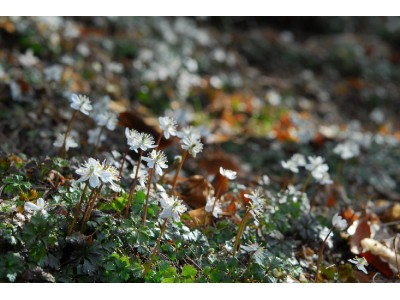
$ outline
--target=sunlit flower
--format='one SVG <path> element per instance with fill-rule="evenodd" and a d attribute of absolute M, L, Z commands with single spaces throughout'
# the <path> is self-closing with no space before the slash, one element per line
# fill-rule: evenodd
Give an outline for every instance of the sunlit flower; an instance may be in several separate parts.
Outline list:
<path fill-rule="evenodd" d="M 87 180 L 89 180 L 90 187 L 94 188 L 98 187 L 100 183 L 100 178 L 102 174 L 103 168 L 99 161 L 92 158 L 89 158 L 87 162 L 84 163 L 84 165 L 76 170 L 76 173 L 81 176 L 76 182 L 78 183 L 80 182 L 84 182 Z"/>
<path fill-rule="evenodd" d="M 357 269 L 365 273 L 365 274 L 369 274 L 368 273 L 365 267 L 368 266 L 368 263 L 366 259 L 364 258 L 358 258 L 357 256 L 353 259 L 349 259 L 348 261 L 356 265 Z"/>
<path fill-rule="evenodd" d="M 261 215 L 264 209 L 265 199 L 262 197 L 261 192 L 260 190 L 254 190 L 256 191 L 252 191 L 251 194 L 244 194 L 245 197 L 251 200 L 249 202 L 250 208 L 250 212 L 256 220 L 257 219 L 261 216 Z"/>
<path fill-rule="evenodd" d="M 236 171 L 232 171 L 232 170 L 225 169 L 222 167 L 220 167 L 220 171 L 219 169 L 220 174 L 230 180 L 232 180 L 236 179 L 237 175 L 237 172 Z"/>
<path fill-rule="evenodd" d="M 106 165 L 106 163 L 103 163 L 102 168 L 102 169 L 99 173 L 101 180 L 104 183 L 109 183 L 111 189 L 117 192 L 121 190 L 120 186 L 115 183 L 114 181 L 118 181 L 117 182 L 120 180 L 119 175 L 119 173 L 116 168 L 110 165 Z"/>
<path fill-rule="evenodd" d="M 65 144 L 65 151 L 68 151 L 70 147 L 71 148 L 75 148 L 79 146 L 78 145 L 76 141 L 69 135 L 66 137 Z M 58 134 L 57 137 L 56 141 L 52 145 L 59 148 L 63 146 L 65 134 Z"/>
<path fill-rule="evenodd" d="M 89 111 L 92 110 L 92 106 L 90 101 L 88 97 L 84 95 L 82 95 L 72 94 L 70 98 L 71 105 L 70 105 L 73 109 L 81 111 L 83 114 L 88 115 L 89 115 Z"/>
<path fill-rule="evenodd" d="M 157 147 L 152 136 L 146 133 L 140 133 L 135 130 L 130 130 L 126 127 L 125 134 L 127 138 L 127 142 L 130 147 L 131 148 L 128 149 L 136 151 L 137 153 L 139 148 L 144 151 L 145 151 L 149 148 L 155 148 Z"/>
<path fill-rule="evenodd" d="M 168 167 L 166 163 L 167 163 L 167 159 L 164 153 L 161 151 L 152 150 L 152 151 L 149 155 L 149 157 L 143 157 L 143 160 L 147 162 L 148 168 L 154 168 L 155 166 L 156 171 L 159 175 L 163 175 L 162 168 L 166 168 Z"/>
<path fill-rule="evenodd" d="M 214 205 L 214 202 L 215 204 L 215 206 L 213 211 L 213 215 L 215 218 L 219 218 L 222 213 L 222 209 L 221 202 L 214 197 L 208 196 L 205 208 L 205 211 L 209 213 L 211 212 Z M 216 204 L 215 201 L 216 201 L 217 201 Z"/>
<path fill-rule="evenodd" d="M 288 169 L 293 172 L 296 173 L 298 173 L 299 169 L 298 168 L 306 165 L 306 161 L 304 155 L 296 153 L 287 161 L 282 161 L 281 163 L 283 168 Z"/>
<path fill-rule="evenodd" d="M 351 158 L 356 157 L 360 154 L 360 148 L 359 144 L 353 141 L 346 141 L 346 142 L 338 144 L 334 149 L 333 152 L 338 155 L 343 159 L 346 160 Z"/>
<path fill-rule="evenodd" d="M 187 209 L 187 207 L 183 204 L 184 203 L 175 196 L 173 196 L 169 197 L 166 193 L 162 192 L 161 194 L 160 203 L 163 210 L 160 215 L 160 218 L 166 219 L 172 217 L 172 219 L 176 222 L 180 221 L 180 217 L 182 213 L 184 213 Z"/>
<path fill-rule="evenodd" d="M 194 157 L 196 157 L 197 154 L 201 152 L 203 148 L 203 144 L 201 143 L 199 139 L 198 139 L 194 136 L 188 135 L 190 136 L 184 136 L 181 142 L 181 145 L 182 149 L 186 150 Z"/>
<path fill-rule="evenodd" d="M 45 202 L 43 198 L 39 198 L 36 203 L 36 204 L 29 202 L 25 202 L 24 207 L 25 211 L 43 211 L 41 212 L 46 213 L 45 209 L 44 211 L 45 206 Z"/>
<path fill-rule="evenodd" d="M 175 136 L 177 135 L 177 131 L 176 129 L 177 125 L 175 120 L 172 118 L 167 116 L 165 117 L 159 117 L 159 123 L 160 127 L 162 130 L 166 139 L 169 139 L 170 136 Z"/>
<path fill-rule="evenodd" d="M 113 131 L 116 127 L 118 121 L 117 116 L 114 112 L 106 111 L 96 116 L 96 122 L 98 126 L 105 126 L 108 130 Z"/>
<path fill-rule="evenodd" d="M 343 230 L 347 228 L 348 225 L 346 220 L 341 217 L 337 212 L 333 217 L 332 220 L 332 225 L 339 230 Z"/>

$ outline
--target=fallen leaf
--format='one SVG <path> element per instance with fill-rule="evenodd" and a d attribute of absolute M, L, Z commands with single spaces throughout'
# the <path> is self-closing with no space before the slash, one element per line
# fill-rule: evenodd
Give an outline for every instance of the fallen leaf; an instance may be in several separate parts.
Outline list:
<path fill-rule="evenodd" d="M 371 229 L 366 216 L 364 216 L 358 223 L 357 227 L 355 231 L 351 236 L 349 240 L 350 246 L 350 250 L 355 254 L 360 254 L 362 251 L 361 241 L 366 238 L 370 238 L 371 236 Z"/>
<path fill-rule="evenodd" d="M 182 200 L 191 207 L 195 209 L 205 206 L 207 201 L 207 196 L 209 195 L 211 187 L 210 183 L 204 177 L 199 175 L 195 175 L 190 177 L 187 179 L 179 183 L 178 186 L 181 192 L 180 195 Z"/>

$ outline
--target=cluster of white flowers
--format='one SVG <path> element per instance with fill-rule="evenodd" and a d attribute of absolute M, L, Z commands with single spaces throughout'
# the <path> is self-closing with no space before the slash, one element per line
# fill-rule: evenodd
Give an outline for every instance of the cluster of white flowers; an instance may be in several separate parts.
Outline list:
<path fill-rule="evenodd" d="M 149 157 L 143 157 L 143 160 L 147 162 L 148 168 L 155 168 L 156 172 L 161 176 L 163 173 L 162 168 L 167 168 L 167 159 L 164 153 L 161 151 L 152 150 L 152 151 L 149 155 Z"/>
<path fill-rule="evenodd" d="M 301 167 L 304 167 L 306 164 L 306 160 L 303 154 L 296 153 L 287 161 L 282 161 L 281 163 L 283 168 L 288 169 L 294 173 L 298 173 L 299 169 L 297 168 Z"/>
<path fill-rule="evenodd" d="M 159 195 L 161 196 L 160 201 L 161 206 L 163 210 L 160 215 L 160 218 L 165 219 L 172 217 L 172 219 L 176 222 L 180 221 L 180 217 L 187 209 L 187 207 L 183 204 L 182 200 L 181 200 L 174 196 L 169 197 L 165 192 L 163 192 Z"/>
<path fill-rule="evenodd" d="M 257 189 L 257 190 L 251 192 L 251 194 L 245 194 L 243 195 L 247 198 L 251 200 L 249 202 L 250 206 L 250 212 L 256 220 L 259 218 L 264 210 L 266 199 L 262 197 L 261 192 L 261 191 Z"/>
<path fill-rule="evenodd" d="M 83 95 L 72 94 L 70 98 L 71 104 L 70 106 L 74 109 L 79 111 L 86 115 L 89 115 L 89 111 L 91 111 L 93 107 L 92 108 L 91 102 L 87 96 Z"/>
<path fill-rule="evenodd" d="M 153 137 L 151 135 L 144 133 L 139 133 L 138 131 L 134 130 L 129 130 L 129 128 L 126 128 L 125 133 L 127 139 L 127 143 L 129 147 L 130 150 L 134 150 L 137 154 L 139 148 L 143 151 L 145 151 L 150 148 L 156 148 L 157 146 L 154 141 Z"/>
<path fill-rule="evenodd" d="M 324 159 L 323 158 L 319 156 L 317 157 L 313 156 L 309 156 L 308 159 L 309 163 L 305 166 L 306 169 L 311 172 L 313 178 L 319 183 L 324 185 L 333 183 L 332 182 L 332 180 L 331 180 L 328 172 L 329 168 L 327 164 L 324 163 Z"/>
<path fill-rule="evenodd" d="M 208 196 L 205 208 L 205 210 L 207 213 L 211 213 L 213 207 L 214 207 L 213 214 L 213 215 L 215 218 L 219 218 L 222 213 L 222 206 L 220 200 L 218 200 L 214 197 Z M 215 207 L 214 205 L 215 202 Z"/>
<path fill-rule="evenodd" d="M 76 170 L 76 173 L 81 176 L 76 182 L 84 182 L 89 180 L 89 184 L 92 188 L 96 188 L 102 183 L 109 183 L 111 188 L 115 191 L 119 191 L 120 187 L 116 185 L 114 181 L 119 181 L 119 174 L 117 170 L 113 167 L 106 164 L 106 162 L 101 163 L 97 160 L 93 158 L 89 158 L 87 162 L 84 163 L 81 167 Z"/>
<path fill-rule="evenodd" d="M 360 152 L 360 148 L 359 144 L 353 141 L 349 140 L 342 143 L 340 143 L 334 148 L 333 152 L 338 155 L 343 159 L 346 160 L 355 157 L 359 156 Z"/>

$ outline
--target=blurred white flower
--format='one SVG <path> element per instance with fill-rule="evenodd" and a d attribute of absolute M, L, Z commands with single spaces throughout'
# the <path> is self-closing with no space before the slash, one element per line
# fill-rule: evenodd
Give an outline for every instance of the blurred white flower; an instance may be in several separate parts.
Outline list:
<path fill-rule="evenodd" d="M 170 117 L 166 116 L 167 117 L 159 117 L 159 123 L 160 127 L 162 130 L 166 139 L 169 139 L 170 136 L 175 136 L 177 135 L 177 131 L 176 129 L 177 125 L 174 119 Z"/>
<path fill-rule="evenodd" d="M 53 65 L 48 67 L 47 66 L 44 70 L 45 78 L 46 81 L 52 81 L 59 82 L 63 73 L 64 69 L 63 66 L 59 65 Z"/>
<path fill-rule="evenodd" d="M 36 203 L 36 204 L 29 202 L 25 202 L 24 207 L 25 211 L 43 211 L 41 212 L 46 213 L 45 209 L 44 211 L 45 206 L 45 202 L 43 198 L 39 198 Z"/>
<path fill-rule="evenodd" d="M 113 131 L 116 127 L 118 121 L 117 114 L 113 112 L 109 111 L 106 111 L 99 114 L 95 117 L 96 122 L 98 126 L 105 126 L 108 130 Z"/>
<path fill-rule="evenodd" d="M 346 142 L 338 144 L 334 149 L 333 152 L 338 155 L 343 159 L 345 160 L 358 156 L 360 153 L 360 148 L 359 144 L 353 141 L 346 141 Z"/>
<path fill-rule="evenodd" d="M 351 263 L 355 264 L 358 270 L 360 270 L 366 274 L 368 274 L 367 270 L 366 270 L 365 266 L 368 266 L 368 263 L 366 259 L 364 258 L 358 258 L 357 256 L 353 259 L 352 259 L 347 260 Z"/>
<path fill-rule="evenodd" d="M 66 137 L 65 144 L 65 150 L 68 151 L 70 147 L 71 148 L 75 148 L 79 146 L 78 145 L 76 141 L 69 135 Z M 63 144 L 64 142 L 65 134 L 58 134 L 56 140 L 53 144 L 53 146 L 60 148 Z"/>
<path fill-rule="evenodd" d="M 201 143 L 199 139 L 196 138 L 196 136 L 189 135 L 185 135 L 181 141 L 181 145 L 182 149 L 186 150 L 194 157 L 196 157 L 197 154 L 201 152 L 203 148 L 203 144 Z"/>
<path fill-rule="evenodd" d="M 329 169 L 328 165 L 324 163 L 324 159 L 323 158 L 319 156 L 317 157 L 313 156 L 313 157 L 309 156 L 308 158 L 309 162 L 305 167 L 308 171 L 310 171 L 312 175 L 316 181 L 322 184 L 326 184 L 331 183 L 331 181 L 328 173 L 327 173 Z"/>
<path fill-rule="evenodd" d="M 70 98 L 71 105 L 70 105 L 73 109 L 81 111 L 83 114 L 88 115 L 89 115 L 89 111 L 93 109 L 92 108 L 91 102 L 87 96 L 83 95 L 72 94 Z"/>
<path fill-rule="evenodd" d="M 297 153 L 296 153 L 287 161 L 282 161 L 281 163 L 283 168 L 288 169 L 293 172 L 296 173 L 298 173 L 299 169 L 298 168 L 306 165 L 306 161 L 304 155 Z"/>
<path fill-rule="evenodd" d="M 163 210 L 160 215 L 160 218 L 164 219 L 172 217 L 172 219 L 176 222 L 180 221 L 180 217 L 182 213 L 184 213 L 187 209 L 187 208 L 183 203 L 183 202 L 176 197 L 174 196 L 169 197 L 166 193 L 162 192 L 161 194 L 160 203 Z"/>
<path fill-rule="evenodd" d="M 28 49 L 25 53 L 26 54 L 21 54 L 18 58 L 19 63 L 24 67 L 29 68 L 29 67 L 33 67 L 35 65 L 39 62 L 39 60 L 38 58 L 34 56 L 33 51 L 32 49 Z"/>
<path fill-rule="evenodd" d="M 106 140 L 106 136 L 102 134 L 100 137 L 100 140 L 99 137 L 99 135 L 101 131 L 101 128 L 99 127 L 94 128 L 96 129 L 92 129 L 88 130 L 88 143 L 91 144 L 96 144 L 98 140 L 99 138 L 99 145 L 101 145 L 102 142 Z"/>
<path fill-rule="evenodd" d="M 237 172 L 235 171 L 230 170 L 226 169 L 225 169 L 222 167 L 220 167 L 219 171 L 221 175 L 225 177 L 230 180 L 232 180 L 236 179 L 237 175 Z"/>
<path fill-rule="evenodd" d="M 222 213 L 222 209 L 221 202 L 214 197 L 208 196 L 205 208 L 205 211 L 209 213 L 211 212 L 214 205 L 214 202 L 215 204 L 215 206 L 213 211 L 213 215 L 215 218 L 219 218 Z M 215 201 L 216 201 L 217 201 L 216 204 Z"/>
<path fill-rule="evenodd" d="M 143 160 L 147 162 L 148 168 L 154 168 L 155 166 L 156 171 L 161 177 L 162 173 L 163 175 L 162 168 L 166 168 L 168 167 L 166 163 L 167 163 L 167 159 L 164 153 L 161 151 L 152 150 L 152 151 L 149 155 L 149 157 L 143 157 Z"/>
<path fill-rule="evenodd" d="M 138 180 L 141 187 L 145 188 L 148 178 L 148 172 L 144 169 L 142 168 L 142 164 L 139 168 L 138 172 L 138 176 L 137 180 Z M 137 166 L 134 166 L 133 169 L 132 173 L 130 174 L 130 178 L 134 179 L 135 177 Z"/>
<path fill-rule="evenodd" d="M 346 220 L 341 217 L 337 212 L 333 217 L 332 220 L 332 225 L 339 230 L 343 230 L 347 228 L 348 225 Z"/>
<path fill-rule="evenodd" d="M 332 241 L 333 234 L 334 233 L 330 232 L 330 229 L 326 227 L 323 227 L 321 231 L 320 230 L 318 237 L 319 235 L 320 240 L 323 241 L 326 239 L 326 245 L 330 248 L 334 247 L 333 246 L 333 239 Z M 329 237 L 327 238 L 328 233 L 329 233 Z"/>

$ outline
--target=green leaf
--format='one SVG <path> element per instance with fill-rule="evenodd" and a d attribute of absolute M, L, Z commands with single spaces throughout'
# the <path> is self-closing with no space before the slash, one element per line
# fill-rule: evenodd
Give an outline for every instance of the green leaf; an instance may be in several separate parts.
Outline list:
<path fill-rule="evenodd" d="M 197 271 L 193 266 L 189 265 L 185 265 L 182 269 L 182 271 L 181 276 L 186 277 L 195 277 L 197 273 Z"/>

